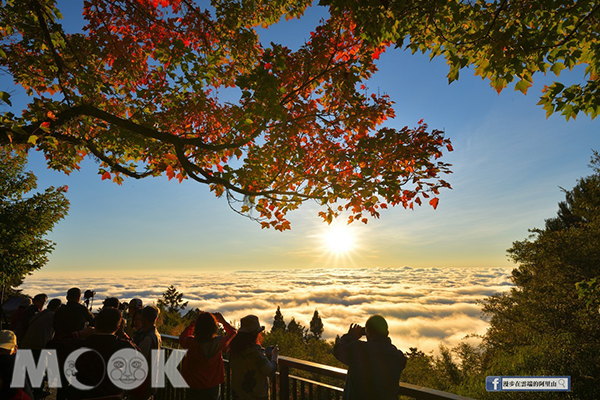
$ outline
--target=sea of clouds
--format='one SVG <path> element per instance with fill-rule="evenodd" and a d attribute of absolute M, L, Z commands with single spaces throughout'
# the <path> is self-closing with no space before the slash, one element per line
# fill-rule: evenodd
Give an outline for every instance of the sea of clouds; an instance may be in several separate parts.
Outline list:
<path fill-rule="evenodd" d="M 331 339 L 346 332 L 351 322 L 363 324 L 371 314 L 382 314 L 388 321 L 392 340 L 397 347 L 406 352 L 411 346 L 427 352 L 436 351 L 441 343 L 452 348 L 468 335 L 485 333 L 488 323 L 478 302 L 488 296 L 509 290 L 512 286 L 508 279 L 511 268 L 418 268 L 404 267 L 400 268 L 362 269 L 326 269 L 262 271 L 243 271 L 216 273 L 153 275 L 123 275 L 104 277 L 54 275 L 48 274 L 43 277 L 29 276 L 21 287 L 26 294 L 46 293 L 51 298 L 65 298 L 66 291 L 75 285 L 83 290 L 91 289 L 97 292 L 94 302 L 94 310 L 101 306 L 103 298 L 115 296 L 126 302 L 135 297 L 142 298 L 145 304 L 155 303 L 169 285 L 174 285 L 189 303 L 188 307 L 214 312 L 218 311 L 234 323 L 249 314 L 255 314 L 269 329 L 276 309 L 280 305 L 286 323 L 292 318 L 308 327 L 315 309 L 319 312 L 324 324 L 324 338 Z"/>

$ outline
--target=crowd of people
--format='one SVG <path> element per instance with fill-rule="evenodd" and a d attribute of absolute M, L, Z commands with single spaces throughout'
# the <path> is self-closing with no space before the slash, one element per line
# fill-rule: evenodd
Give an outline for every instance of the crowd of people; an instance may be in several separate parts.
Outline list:
<path fill-rule="evenodd" d="M 122 398 L 124 391 L 110 380 L 106 373 L 107 363 L 113 354 L 123 349 L 130 349 L 139 352 L 146 360 L 148 366 L 157 363 L 152 357 L 158 355 L 151 350 L 161 348 L 161 337 L 156 327 L 160 311 L 155 305 L 143 306 L 142 300 L 136 298 L 123 305 L 118 298 L 110 297 L 105 300 L 101 309 L 95 315 L 81 301 L 82 293 L 79 288 L 72 288 L 67 291 L 65 304 L 59 299 L 51 299 L 44 310 L 48 297 L 44 294 L 38 294 L 32 299 L 24 299 L 11 317 L 10 330 L 0 331 L 0 399 L 33 400 L 44 398 L 49 394 L 43 388 L 35 387 L 28 380 L 24 388 L 15 388 L 10 386 L 15 364 L 16 349 L 31 350 L 37 366 L 43 349 L 54 349 L 57 355 L 61 382 L 56 395 L 57 400 L 74 400 L 99 398 L 110 400 Z M 127 394 L 128 398 L 134 400 L 147 400 L 152 398 L 155 392 L 151 374 L 147 374 L 142 382 Z M 82 352 L 71 369 L 64 368 L 69 356 L 79 349 L 89 349 L 94 350 Z M 75 372 L 78 385 L 71 385 L 70 376 L 65 375 L 65 370 Z"/>
<path fill-rule="evenodd" d="M 115 297 L 107 298 L 96 316 L 81 301 L 81 289 L 73 288 L 68 290 L 65 304 L 59 299 L 52 299 L 45 308 L 48 297 L 43 293 L 22 301 L 21 306 L 11 317 L 11 330 L 0 331 L 0 398 L 14 400 L 37 400 L 48 395 L 42 388 L 32 388 L 30 384 L 22 388 L 10 387 L 17 349 L 30 349 L 37 364 L 43 349 L 55 349 L 59 364 L 61 384 L 57 394 L 57 400 L 75 400 L 90 399 L 117 400 L 123 397 L 125 389 L 114 384 L 107 374 L 106 366 L 111 357 L 122 350 L 138 351 L 144 358 L 148 366 L 158 365 L 161 344 L 161 337 L 156 326 L 160 311 L 155 305 L 144 306 L 141 299 L 135 298 L 125 304 Z M 266 351 L 261 346 L 262 333 L 265 328 L 254 314 L 241 319 L 239 329 L 232 327 L 221 314 L 200 311 L 196 319 L 179 336 L 179 345 L 187 351 L 182 363 L 181 374 L 187 385 L 186 400 L 221 399 L 220 387 L 225 381 L 224 352 L 229 355 L 232 395 L 235 400 L 269 400 L 269 380 L 275 376 L 278 363 L 278 347 Z M 405 355 L 390 342 L 387 323 L 382 316 L 376 315 L 368 319 L 365 327 L 352 323 L 348 332 L 334 346 L 334 356 L 349 367 L 343 396 L 343 400 L 396 400 L 398 396 L 398 382 L 406 361 Z M 133 400 L 151 400 L 156 392 L 157 368 L 150 368 L 140 377 L 141 383 L 127 391 L 127 398 Z M 69 355 L 83 348 L 71 367 Z M 78 384 L 70 384 L 75 377 Z M 365 335 L 366 341 L 360 340 Z"/>

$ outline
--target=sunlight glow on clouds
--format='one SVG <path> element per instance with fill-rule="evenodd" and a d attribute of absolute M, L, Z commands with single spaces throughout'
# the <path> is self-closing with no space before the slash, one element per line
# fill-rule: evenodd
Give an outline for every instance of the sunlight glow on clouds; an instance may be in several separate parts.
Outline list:
<path fill-rule="evenodd" d="M 184 295 L 190 307 L 214 312 L 219 310 L 230 321 L 237 322 L 245 315 L 253 313 L 269 328 L 278 305 L 287 323 L 293 317 L 308 328 L 314 310 L 318 309 L 325 327 L 324 338 L 331 339 L 346 332 L 351 322 L 363 324 L 371 314 L 383 314 L 389 322 L 391 338 L 398 348 L 406 352 L 410 346 L 426 351 L 436 350 L 440 343 L 455 347 L 467 334 L 485 334 L 488 324 L 482 315 L 480 306 L 476 302 L 488 296 L 508 290 L 511 286 L 508 280 L 510 268 L 415 268 L 405 267 L 390 269 L 326 269 L 274 271 L 247 271 L 177 275 L 118 276 L 117 283 L 111 283 L 106 277 L 98 278 L 45 274 L 43 278 L 36 275 L 27 278 L 22 286 L 26 294 L 48 293 L 50 299 L 57 297 L 64 300 L 66 290 L 73 286 L 97 291 L 93 309 L 100 307 L 104 297 L 115 296 L 126 301 L 134 297 L 141 297 L 147 305 L 155 302 L 171 283 Z"/>

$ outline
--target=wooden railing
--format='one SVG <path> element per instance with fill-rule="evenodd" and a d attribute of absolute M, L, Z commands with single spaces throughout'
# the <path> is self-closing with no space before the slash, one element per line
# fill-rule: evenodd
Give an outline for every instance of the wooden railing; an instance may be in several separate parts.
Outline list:
<path fill-rule="evenodd" d="M 270 400 L 341 400 L 343 392 L 343 384 L 348 370 L 284 356 L 279 356 L 278 361 L 279 370 L 275 379 L 271 379 L 271 391 Z M 473 400 L 466 397 L 406 383 L 400 383 L 400 395 L 420 400 Z M 156 400 L 181 400 L 185 398 L 184 390 L 168 387 L 160 389 L 155 397 Z M 221 386 L 221 399 L 226 400 L 232 400 L 229 365 L 225 359 L 226 382 Z M 179 348 L 177 336 L 162 335 L 164 348 L 168 350 Z"/>

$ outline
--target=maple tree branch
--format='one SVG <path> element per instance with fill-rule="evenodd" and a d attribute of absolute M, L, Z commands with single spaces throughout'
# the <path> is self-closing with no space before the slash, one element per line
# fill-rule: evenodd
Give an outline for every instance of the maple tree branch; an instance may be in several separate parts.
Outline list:
<path fill-rule="evenodd" d="M 132 171 L 124 167 L 109 156 L 98 149 L 91 141 L 67 135 L 64 135 L 58 132 L 53 132 L 49 134 L 41 134 L 39 126 L 29 125 L 20 128 L 26 134 L 4 127 L 0 127 L 0 145 L 9 145 L 7 144 L 20 145 L 27 144 L 31 135 L 36 135 L 43 138 L 48 138 L 53 137 L 60 141 L 84 147 L 90 151 L 95 157 L 109 165 L 112 169 L 132 178 L 139 179 L 152 175 L 153 171 L 140 172 Z"/>
<path fill-rule="evenodd" d="M 18 145 L 26 144 L 29 137 L 35 133 L 35 128 L 31 126 L 21 127 L 26 134 L 21 133 L 3 126 L 0 126 L 0 144 L 1 146 L 13 144 Z"/>
<path fill-rule="evenodd" d="M 259 135 L 259 131 L 247 139 L 236 142 L 221 144 L 208 144 L 201 138 L 184 138 L 141 125 L 128 119 L 124 119 L 102 110 L 89 104 L 82 104 L 70 108 L 58 114 L 56 120 L 50 122 L 51 128 L 60 125 L 79 116 L 87 116 L 97 118 L 134 133 L 150 138 L 174 145 L 192 145 L 206 150 L 215 151 L 241 147 L 249 142 Z"/>
<path fill-rule="evenodd" d="M 300 85 L 285 96 L 280 102 L 281 106 L 290 100 L 291 96 L 293 96 L 302 89 L 306 87 L 313 82 L 318 79 L 330 72 L 344 65 L 349 64 L 349 61 L 341 62 L 332 66 L 332 64 L 336 54 L 344 50 L 343 48 L 338 48 L 336 43 L 335 51 L 332 52 L 328 59 L 325 67 L 322 71 L 311 77 L 307 74 L 301 85 Z"/>
<path fill-rule="evenodd" d="M 556 47 L 561 46 L 573 37 L 582 24 L 592 17 L 594 13 L 596 13 L 599 9 L 600 11 L 600 3 L 599 3 L 588 14 L 578 22 L 570 33 L 558 43 L 554 45 L 548 46 L 544 46 L 537 48 L 533 48 L 536 49 L 542 49 Z"/>
<path fill-rule="evenodd" d="M 211 177 L 207 174 L 197 166 L 189 161 L 184 152 L 182 146 L 174 146 L 176 153 L 176 155 L 181 165 L 184 170 L 190 177 L 198 182 L 206 184 L 212 183 L 211 180 L 201 178 L 193 171 L 198 171 L 204 176 Z"/>
<path fill-rule="evenodd" d="M 243 203 L 244 201 L 236 198 L 232 195 L 228 189 L 227 188 L 225 192 L 226 194 L 227 202 L 230 209 L 239 215 L 249 219 L 253 221 L 261 221 L 260 217 L 255 217 L 251 215 L 248 213 L 244 213 L 237 209 L 233 206 L 233 203 Z"/>
<path fill-rule="evenodd" d="M 49 136 L 61 138 L 64 141 L 83 146 L 89 150 L 93 155 L 111 167 L 111 169 L 119 172 L 127 176 L 137 179 L 141 179 L 152 175 L 153 171 L 148 171 L 141 173 L 129 170 L 100 150 L 90 141 L 69 136 L 58 133 L 55 133 Z"/>
<path fill-rule="evenodd" d="M 447 38 L 442 30 L 435 21 L 435 17 L 433 24 L 440 37 L 446 42 L 456 46 L 466 46 L 477 45 L 486 39 L 490 38 L 493 29 L 501 13 L 506 7 L 508 3 L 508 0 L 503 0 L 497 9 L 495 10 L 493 18 L 485 32 L 481 37 L 466 41 L 453 41 Z M 592 17 L 600 8 L 600 4 L 597 4 L 585 17 L 581 18 L 568 35 L 555 44 L 531 47 L 529 51 L 540 50 L 544 50 L 562 46 L 563 45 L 574 36 L 584 23 Z M 570 8 L 563 10 L 559 10 L 554 14 L 559 14 L 569 12 L 581 5 L 576 3 Z"/>
<path fill-rule="evenodd" d="M 273 200 L 281 201 L 272 195 L 283 195 L 300 197 L 306 200 L 309 199 L 321 199 L 323 196 L 307 195 L 295 192 L 276 190 L 262 190 L 257 191 L 241 188 L 222 178 L 217 177 L 202 168 L 191 162 L 185 154 L 183 147 L 179 144 L 175 144 L 174 147 L 177 157 L 183 169 L 196 181 L 209 184 L 211 183 L 221 185 L 226 189 L 240 194 L 246 196 L 259 196 Z M 205 178 L 200 178 L 197 174 L 201 175 Z"/>
<path fill-rule="evenodd" d="M 51 37 L 49 29 L 47 25 L 45 17 L 38 0 L 33 0 L 32 2 L 35 13 L 39 22 L 40 27 L 43 33 L 45 41 L 46 41 L 51 52 L 53 58 L 58 70 L 57 76 L 58 84 L 68 104 L 71 105 L 70 97 L 67 92 L 63 84 L 61 76 L 63 75 L 66 67 L 59 55 L 55 47 Z"/>
<path fill-rule="evenodd" d="M 175 33 L 179 35 L 186 35 L 186 32 L 182 30 L 173 29 L 166 24 L 161 18 L 157 18 L 148 12 L 145 8 L 141 8 L 135 1 L 127 0 L 122 0 L 122 2 L 127 4 L 142 15 L 149 21 L 153 22 L 172 33 Z M 206 17 L 203 13 L 199 12 L 188 0 L 181 1 L 199 18 L 203 20 L 212 30 L 216 35 L 219 35 L 214 25 L 210 19 Z M 202 36 L 202 40 L 207 49 L 212 48 L 206 37 Z M 123 7 L 119 6 L 122 12 L 129 13 L 129 10 L 124 9 Z"/>
<path fill-rule="evenodd" d="M 212 30 L 215 35 L 220 36 L 218 31 L 213 23 L 213 21 L 208 18 L 202 13 L 198 11 L 196 7 L 195 7 L 187 0 L 183 0 L 183 3 L 190 9 L 191 9 L 194 14 L 205 22 Z M 211 47 L 208 43 L 206 38 L 204 36 L 203 40 L 208 49 Z"/>
<path fill-rule="evenodd" d="M 444 37 L 444 35 L 439 30 L 440 35 L 444 38 L 444 40 L 449 42 L 456 46 L 462 46 L 476 44 L 490 37 L 493 28 L 500 15 L 501 11 L 505 8 L 508 3 L 508 0 L 503 0 L 499 6 L 494 13 L 493 18 L 483 36 L 469 41 L 461 42 L 460 41 L 454 42 L 450 41 Z M 436 27 L 437 29 L 437 24 Z"/>
<path fill-rule="evenodd" d="M 76 60 L 78 65 L 81 69 L 86 71 L 88 70 L 87 66 L 84 65 L 77 51 L 73 47 L 71 43 L 69 38 L 65 33 L 61 24 L 57 24 L 56 22 L 52 21 L 52 23 L 54 27 L 58 32 L 64 41 L 66 45 L 69 49 L 71 53 L 71 54 Z"/>

